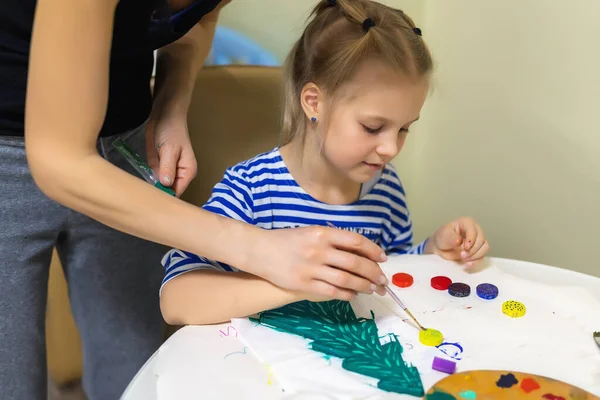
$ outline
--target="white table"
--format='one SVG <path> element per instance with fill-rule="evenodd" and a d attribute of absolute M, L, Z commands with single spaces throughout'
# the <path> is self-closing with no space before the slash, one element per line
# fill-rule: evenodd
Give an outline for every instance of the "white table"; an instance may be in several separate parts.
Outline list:
<path fill-rule="evenodd" d="M 158 400 L 157 385 L 157 374 L 161 367 L 158 354 L 167 354 L 171 357 L 178 357 L 190 366 L 191 376 L 182 376 L 181 379 L 195 378 L 204 389 L 201 398 L 210 398 L 204 395 L 211 387 L 220 387 L 221 392 L 225 383 L 232 388 L 241 386 L 246 393 L 256 391 L 257 398 L 266 399 L 283 399 L 284 395 L 277 386 L 274 380 L 267 386 L 262 379 L 270 379 L 267 369 L 254 357 L 242 357 L 243 362 L 231 363 L 232 368 L 223 373 L 214 370 L 208 377 L 199 372 L 213 369 L 215 357 L 223 360 L 223 355 L 235 357 L 237 352 L 245 352 L 243 345 L 237 338 L 229 324 L 208 326 L 189 326 L 181 329 L 167 340 L 155 354 L 151 357 L 134 378 L 122 396 L 122 400 Z M 503 271 L 522 278 L 535 280 L 551 285 L 576 285 L 589 289 L 600 301 L 600 278 L 554 267 L 521 261 L 498 258 L 490 258 L 490 262 Z M 235 393 L 221 393 L 220 398 L 236 398 Z M 420 256 L 431 258 L 431 263 L 439 262 L 436 256 Z M 173 398 L 182 398 L 182 394 L 173 394 Z M 385 270 L 386 264 L 381 266 Z"/>

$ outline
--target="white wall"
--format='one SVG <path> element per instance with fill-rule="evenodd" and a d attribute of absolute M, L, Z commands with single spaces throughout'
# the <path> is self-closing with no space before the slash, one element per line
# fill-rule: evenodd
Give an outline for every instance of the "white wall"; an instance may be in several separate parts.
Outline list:
<path fill-rule="evenodd" d="M 406 187 L 418 239 L 424 238 L 442 224 L 460 215 L 471 214 L 481 222 L 491 243 L 492 255 L 540 262 L 600 275 L 600 263 L 596 261 L 595 247 L 600 240 L 600 107 L 600 2 L 596 0 L 387 0 L 386 4 L 404 9 L 420 26 L 437 62 L 435 89 L 396 164 Z M 223 12 L 221 22 L 254 38 L 282 60 L 301 30 L 314 0 L 234 0 Z"/>
<path fill-rule="evenodd" d="M 278 57 L 282 62 L 293 44 L 300 36 L 310 12 L 318 2 L 314 0 L 234 0 L 223 9 L 220 18 L 220 23 L 244 33 L 261 44 Z M 420 19 L 424 5 L 422 0 L 382 0 L 381 2 L 397 8 L 403 9 L 411 17 Z"/>
<path fill-rule="evenodd" d="M 595 252 L 600 240 L 600 57 L 600 4 L 597 0 L 491 1 L 465 0 L 439 1 L 429 0 L 424 13 L 426 38 L 438 63 L 435 91 L 428 103 L 413 144 L 417 151 L 412 154 L 411 205 L 419 237 L 430 232 L 443 222 L 461 214 L 472 214 L 480 220 L 490 240 L 494 255 L 551 264 L 600 276 L 600 263 Z"/>

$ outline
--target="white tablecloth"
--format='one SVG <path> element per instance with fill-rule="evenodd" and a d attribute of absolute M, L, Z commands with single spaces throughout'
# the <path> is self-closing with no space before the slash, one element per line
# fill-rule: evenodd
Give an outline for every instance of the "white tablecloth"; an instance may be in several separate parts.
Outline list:
<path fill-rule="evenodd" d="M 282 391 L 269 369 L 253 356 L 238 338 L 238 334 L 231 324 L 208 326 L 192 326 L 183 328 L 166 341 L 134 378 L 121 399 L 127 400 L 204 399 L 276 399 L 293 398 Z M 580 286 L 589 290 L 600 302 L 600 278 L 548 266 L 513 260 L 490 258 L 489 263 L 504 272 L 523 278 L 550 285 Z M 448 263 L 434 256 L 418 256 L 426 260 L 431 274 L 447 275 Z M 385 271 L 392 273 L 398 269 L 394 267 L 402 258 L 392 258 L 381 266 Z M 503 282 L 494 282 L 501 288 Z M 323 397 L 305 397 L 317 399 Z M 600 364 L 600 352 L 598 358 Z"/>

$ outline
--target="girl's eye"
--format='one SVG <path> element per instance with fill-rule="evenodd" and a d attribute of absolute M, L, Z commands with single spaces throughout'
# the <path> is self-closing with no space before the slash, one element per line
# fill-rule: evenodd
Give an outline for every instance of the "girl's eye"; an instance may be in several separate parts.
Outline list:
<path fill-rule="evenodd" d="M 401 128 L 400 131 L 402 133 L 407 133 L 409 132 L 409 128 Z"/>
<path fill-rule="evenodd" d="M 381 127 L 376 128 L 372 128 L 365 125 L 362 125 L 364 130 L 368 133 L 373 134 L 374 134 L 380 131 L 381 129 Z"/>

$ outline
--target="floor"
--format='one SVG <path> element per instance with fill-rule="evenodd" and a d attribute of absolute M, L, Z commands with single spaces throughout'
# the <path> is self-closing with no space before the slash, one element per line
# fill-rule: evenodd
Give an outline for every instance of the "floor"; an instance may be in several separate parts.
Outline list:
<path fill-rule="evenodd" d="M 75 384 L 69 387 L 65 388 L 59 388 L 48 378 L 48 400 L 86 400 L 86 397 L 81 388 L 80 384 Z"/>

